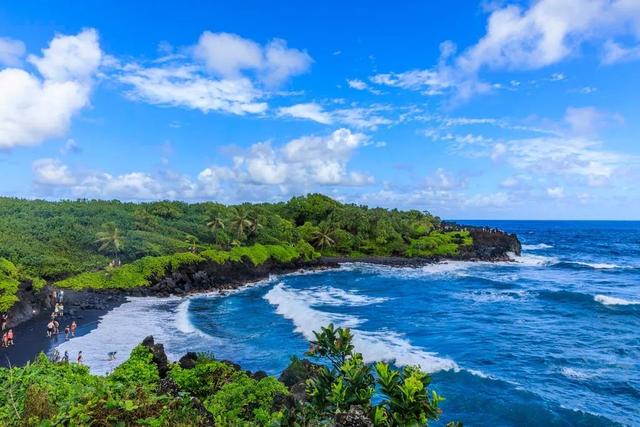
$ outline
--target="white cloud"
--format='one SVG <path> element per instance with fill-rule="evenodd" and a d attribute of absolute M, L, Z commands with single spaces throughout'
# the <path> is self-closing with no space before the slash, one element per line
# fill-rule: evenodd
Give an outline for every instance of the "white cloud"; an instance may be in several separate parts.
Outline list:
<path fill-rule="evenodd" d="M 89 104 L 89 97 L 92 85 L 91 78 L 96 72 L 102 55 L 95 30 L 86 30 L 75 36 L 57 35 L 51 42 L 48 48 L 43 49 L 43 57 L 29 56 L 29 61 L 34 64 L 44 79 L 18 68 L 6 68 L 0 71 L 0 149 L 37 144 L 48 138 L 64 135 L 67 131 L 73 115 Z"/>
<path fill-rule="evenodd" d="M 357 79 L 350 79 L 352 80 L 347 80 L 348 85 L 352 88 L 358 90 L 364 90 L 368 88 L 368 86 L 364 81 Z"/>
<path fill-rule="evenodd" d="M 269 199 L 273 197 L 286 197 L 315 189 L 319 187 L 358 186 L 373 184 L 373 178 L 363 173 L 349 170 L 348 164 L 357 149 L 365 144 L 366 136 L 340 128 L 327 136 L 304 136 L 277 147 L 268 142 L 254 144 L 245 151 L 234 156 L 232 166 L 214 165 L 202 170 L 195 179 L 169 172 L 151 174 L 137 171 L 118 175 L 94 171 L 85 172 L 73 171 L 57 159 L 41 159 L 33 163 L 34 182 L 50 192 L 54 190 L 62 194 L 76 197 L 121 198 L 126 200 L 183 199 L 200 199 L 214 197 L 219 200 L 234 201 L 246 199 Z"/>
<path fill-rule="evenodd" d="M 204 61 L 206 65 L 207 69 L 215 72 L 223 77 L 232 78 L 236 78 L 240 76 L 241 71 L 248 69 L 256 69 L 262 66 L 263 59 L 262 48 L 256 42 L 246 39 L 234 34 L 224 33 L 213 33 L 205 30 L 202 34 L 194 50 L 195 57 Z"/>
<path fill-rule="evenodd" d="M 0 37 L 0 65 L 15 67 L 21 65 L 21 59 L 24 55 L 26 51 L 25 44 L 21 41 L 3 37 Z"/>
<path fill-rule="evenodd" d="M 78 143 L 73 139 L 69 137 L 65 143 L 63 147 L 60 149 L 60 153 L 64 155 L 67 154 L 76 154 L 81 152 L 82 150 Z"/>
<path fill-rule="evenodd" d="M 194 66 L 171 66 L 147 68 L 134 64 L 125 67 L 119 78 L 121 82 L 131 85 L 132 89 L 127 93 L 131 98 L 153 104 L 177 106 L 200 110 L 205 113 L 212 111 L 221 111 L 239 115 L 250 113 L 255 114 L 265 112 L 268 108 L 267 103 L 260 101 L 264 94 L 247 78 L 213 80 L 202 75 L 200 71 Z"/>
<path fill-rule="evenodd" d="M 450 172 L 447 171 L 442 168 L 438 168 L 432 176 L 428 176 L 425 180 L 425 184 L 427 188 L 431 189 L 442 190 L 454 190 L 463 188 L 467 185 L 467 180 L 463 178 L 459 178 L 455 176 Z"/>
<path fill-rule="evenodd" d="M 504 143 L 495 144 L 492 156 L 494 160 L 504 159 L 516 169 L 529 171 L 539 176 L 552 175 L 579 178 L 594 186 L 603 184 L 613 177 L 616 171 L 622 168 L 628 160 L 627 156 L 617 153 L 600 149 L 600 142 L 581 138 L 566 138 L 544 137 L 508 141 Z"/>
<path fill-rule="evenodd" d="M 278 116 L 287 116 L 311 120 L 323 124 L 331 124 L 332 122 L 331 115 L 323 110 L 322 106 L 314 102 L 310 103 L 306 103 L 293 105 L 289 107 L 283 107 L 278 109 Z"/>
<path fill-rule="evenodd" d="M 358 107 L 355 104 L 347 108 L 343 108 L 327 111 L 319 104 L 313 102 L 291 105 L 293 106 L 279 108 L 278 112 L 278 116 L 286 116 L 311 120 L 323 124 L 331 124 L 336 123 L 360 129 L 365 129 L 374 130 L 380 126 L 393 124 L 400 119 L 393 120 L 382 115 L 383 112 L 387 112 L 392 108 L 388 106 L 376 104 L 365 107 Z"/>
<path fill-rule="evenodd" d="M 225 33 L 213 33 L 206 30 L 201 36 L 198 43 L 194 49 L 194 57 L 204 61 L 208 70 L 212 71 L 222 77 L 236 79 L 243 76 L 242 71 L 249 70 L 257 72 L 261 81 L 270 86 L 280 85 L 293 76 L 301 74 L 308 70 L 312 62 L 311 57 L 306 52 L 288 47 L 286 41 L 281 39 L 274 39 L 264 47 L 251 40 L 243 38 L 235 34 Z"/>
<path fill-rule="evenodd" d="M 75 81 L 85 81 L 92 77 L 100 64 L 102 57 L 102 52 L 99 47 L 97 32 L 93 29 L 87 29 L 75 36 L 56 36 L 51 42 L 48 48 L 42 49 L 42 56 L 29 55 L 28 59 L 38 70 L 45 79 L 58 82 Z"/>
<path fill-rule="evenodd" d="M 34 180 L 37 184 L 59 186 L 67 186 L 75 184 L 75 179 L 68 167 L 56 159 L 48 158 L 44 158 L 34 161 L 32 164 L 32 170 L 34 174 Z"/>
<path fill-rule="evenodd" d="M 584 43 L 602 44 L 604 48 L 603 63 L 609 63 L 640 58 L 640 44 L 629 48 L 621 46 L 615 39 L 627 37 L 640 41 L 640 2 L 633 0 L 540 0 L 533 2 L 527 10 L 515 5 L 493 8 L 488 18 L 485 35 L 476 43 L 453 59 L 454 50 L 453 43 L 445 42 L 441 48 L 441 57 L 437 65 L 428 69 L 419 69 L 398 73 L 383 73 L 372 77 L 373 83 L 420 91 L 427 95 L 452 93 L 459 99 L 467 98 L 475 94 L 489 91 L 494 85 L 483 83 L 477 75 L 484 69 L 495 70 L 528 70 L 542 68 L 559 62 L 577 54 Z M 557 72 L 553 80 L 561 80 L 565 76 Z"/>
<path fill-rule="evenodd" d="M 286 41 L 281 39 L 275 39 L 267 45 L 265 49 L 265 63 L 261 78 L 264 82 L 270 86 L 276 86 L 283 83 L 292 76 L 298 75 L 307 72 L 312 62 L 311 57 L 304 51 L 287 47 Z"/>
<path fill-rule="evenodd" d="M 270 89 L 283 83 L 291 77 L 306 72 L 310 67 L 312 59 L 306 52 L 287 47 L 285 40 L 275 39 L 265 46 L 234 34 L 203 32 L 197 45 L 185 51 L 192 54 L 191 58 L 182 54 L 166 56 L 148 66 L 138 63 L 131 63 L 121 67 L 116 78 L 121 82 L 131 87 L 127 94 L 132 99 L 159 105 L 176 106 L 199 110 L 203 112 L 218 111 L 240 115 L 263 113 L 269 108 L 265 100 L 268 96 L 283 95 L 283 92 L 274 92 Z"/>
<path fill-rule="evenodd" d="M 630 47 L 626 47 L 609 39 L 604 45 L 602 62 L 608 65 L 621 62 L 628 62 L 640 59 L 640 44 Z"/>
<path fill-rule="evenodd" d="M 564 188 L 559 186 L 555 187 L 547 188 L 546 193 L 552 198 L 557 199 L 561 199 L 565 197 Z"/>
<path fill-rule="evenodd" d="M 567 107 L 565 112 L 564 121 L 568 127 L 567 132 L 572 135 L 585 136 L 590 136 L 595 135 L 601 129 L 611 124 L 620 124 L 625 121 L 620 115 L 607 113 L 599 110 L 593 107 Z"/>

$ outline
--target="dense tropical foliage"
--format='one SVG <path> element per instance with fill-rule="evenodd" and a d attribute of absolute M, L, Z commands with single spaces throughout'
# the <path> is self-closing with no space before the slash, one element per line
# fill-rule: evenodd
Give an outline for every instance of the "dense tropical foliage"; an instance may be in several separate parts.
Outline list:
<path fill-rule="evenodd" d="M 313 369 L 302 377 L 306 384 L 306 393 L 294 398 L 292 391 L 276 378 L 257 373 L 252 374 L 229 362 L 220 361 L 207 354 L 186 356 L 178 363 L 164 363 L 157 353 L 157 345 L 140 345 L 133 349 L 130 358 L 105 377 L 91 375 L 87 367 L 73 363 L 53 361 L 41 354 L 36 361 L 21 368 L 0 369 L 0 384 L 4 385 L 0 398 L 0 424 L 10 426 L 62 425 L 125 426 L 135 425 L 158 426 L 303 426 L 337 425 L 342 416 L 360 417 L 366 424 L 378 427 L 423 426 L 440 417 L 439 403 L 443 400 L 435 391 L 429 391 L 430 377 L 415 366 L 397 369 L 383 361 L 373 366 L 364 363 L 361 355 L 354 351 L 349 330 L 330 326 L 317 333 L 308 354 L 318 359 L 321 364 L 307 364 Z M 373 402 L 377 386 L 380 396 Z"/>
<path fill-rule="evenodd" d="M 376 209 L 341 203 L 323 195 L 314 194 L 279 203 L 245 204 L 237 206 L 226 206 L 211 202 L 188 204 L 183 202 L 127 203 L 116 201 L 83 200 L 54 202 L 5 198 L 0 198 L 0 256 L 18 270 L 0 268 L 0 312 L 15 298 L 16 281 L 21 277 L 30 277 L 74 288 L 88 287 L 128 287 L 145 285 L 150 274 L 161 277 L 169 266 L 176 268 L 185 264 L 211 260 L 218 262 L 238 261 L 245 257 L 256 265 L 268 259 L 283 261 L 314 258 L 320 254 L 356 257 L 366 255 L 423 257 L 456 255 L 462 246 L 472 244 L 468 231 L 444 231 L 439 218 L 423 212 Z"/>

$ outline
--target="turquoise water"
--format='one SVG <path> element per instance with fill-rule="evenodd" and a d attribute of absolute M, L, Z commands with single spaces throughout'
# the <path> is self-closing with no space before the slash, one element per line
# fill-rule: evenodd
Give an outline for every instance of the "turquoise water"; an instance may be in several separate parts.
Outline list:
<path fill-rule="evenodd" d="M 136 299 L 107 316 L 97 330 L 83 338 L 64 344 L 72 350 L 92 348 L 92 342 L 103 340 L 125 319 L 133 319 L 123 342 L 112 343 L 123 352 L 152 332 L 175 358 L 187 350 L 202 350 L 239 363 L 245 368 L 277 374 L 287 365 L 289 354 L 303 355 L 312 331 L 330 322 L 353 328 L 356 347 L 369 360 L 389 359 L 399 365 L 416 364 L 433 373 L 433 386 L 445 396 L 443 421 L 458 419 L 470 426 L 559 426 L 640 425 L 640 222 L 479 222 L 517 233 L 524 245 L 524 254 L 513 263 L 478 263 L 452 262 L 413 269 L 354 264 L 332 271 L 275 277 L 258 285 L 224 297 L 211 295 L 182 299 Z M 102 358 L 89 354 L 86 359 L 100 372 L 110 369 Z"/>

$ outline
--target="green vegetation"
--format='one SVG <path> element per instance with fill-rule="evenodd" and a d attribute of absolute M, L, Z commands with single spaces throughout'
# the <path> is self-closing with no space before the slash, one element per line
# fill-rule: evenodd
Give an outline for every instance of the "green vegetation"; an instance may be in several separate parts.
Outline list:
<path fill-rule="evenodd" d="M 200 354 L 187 364 L 170 364 L 162 371 L 154 361 L 154 350 L 142 345 L 135 348 L 128 359 L 107 376 L 90 375 L 87 367 L 72 363 L 50 361 L 42 353 L 36 361 L 21 368 L 0 369 L 0 383 L 4 385 L 0 398 L 0 426 L 52 426 L 56 425 L 91 426 L 311 426 L 333 425 L 342 416 L 355 414 L 379 427 L 424 426 L 440 417 L 439 403 L 443 400 L 435 391 L 429 391 L 430 376 L 416 367 L 407 367 L 399 370 L 385 363 L 378 363 L 373 367 L 364 363 L 361 354 L 354 352 L 350 330 L 329 326 L 316 334 L 309 355 L 321 360 L 306 377 L 306 397 L 294 398 L 285 385 L 273 377 L 253 376 L 228 362 L 219 361 L 208 355 Z M 376 403 L 371 402 L 377 386 L 380 396 Z"/>
<path fill-rule="evenodd" d="M 12 305 L 18 301 L 17 293 L 19 285 L 19 279 L 18 270 L 12 262 L 6 259 L 0 257 L 0 312 L 8 310 Z"/>
<path fill-rule="evenodd" d="M 104 270 L 84 273 L 56 282 L 56 286 L 64 288 L 81 289 L 131 288 L 148 285 L 150 278 L 161 279 L 169 272 L 178 270 L 182 266 L 201 263 L 207 261 L 212 261 L 219 264 L 226 262 L 242 262 L 245 258 L 255 266 L 260 265 L 270 259 L 280 262 L 287 262 L 300 258 L 308 260 L 319 255 L 314 252 L 299 252 L 297 248 L 293 246 L 255 244 L 251 246 L 235 247 L 228 251 L 212 249 L 205 250 L 199 253 L 185 252 L 156 257 L 148 256 L 116 268 L 108 268 Z"/>
<path fill-rule="evenodd" d="M 140 204 L 115 201 L 84 200 L 55 202 L 0 198 L 0 256 L 15 265 L 23 278 L 32 277 L 39 286 L 45 281 L 72 288 L 124 288 L 147 285 L 149 277 L 160 277 L 181 266 L 208 260 L 220 263 L 248 261 L 258 266 L 270 259 L 280 262 L 315 258 L 320 254 L 330 256 L 408 256 L 412 257 L 455 256 L 461 248 L 472 243 L 468 231 L 444 231 L 439 219 L 425 212 L 389 210 L 340 203 L 322 195 L 314 194 L 275 204 L 247 204 L 228 206 L 210 202 L 193 204 L 166 201 Z M 15 275 L 4 272 L 0 274 L 0 312 L 16 301 L 15 280 L 22 280 Z"/>

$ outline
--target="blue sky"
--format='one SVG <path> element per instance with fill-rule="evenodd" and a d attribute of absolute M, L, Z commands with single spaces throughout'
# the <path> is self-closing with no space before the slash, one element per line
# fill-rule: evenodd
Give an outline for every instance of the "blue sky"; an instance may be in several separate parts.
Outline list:
<path fill-rule="evenodd" d="M 238 201 L 274 201 L 309 192 L 321 192 L 341 200 L 378 206 L 428 210 L 447 218 L 580 219 L 640 219 L 640 25 L 640 0 L 541 0 L 535 1 L 370 2 L 318 2 L 303 9 L 293 3 L 241 2 L 38 2 L 3 2 L 0 9 L 0 195 L 32 198 L 95 198 L 145 201 L 161 199 Z"/>

